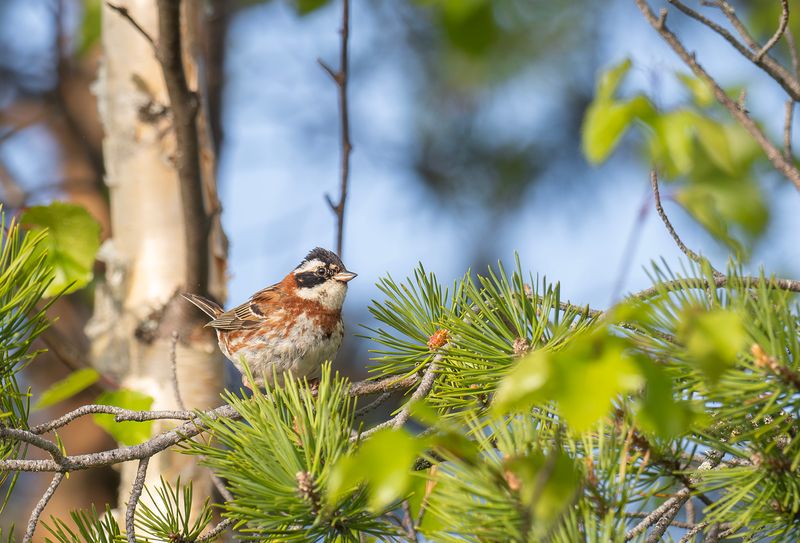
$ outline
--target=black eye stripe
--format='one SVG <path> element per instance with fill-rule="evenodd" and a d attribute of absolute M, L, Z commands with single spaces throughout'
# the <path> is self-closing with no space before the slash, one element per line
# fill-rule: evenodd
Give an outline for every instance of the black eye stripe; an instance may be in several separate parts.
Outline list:
<path fill-rule="evenodd" d="M 295 274 L 295 279 L 299 288 L 310 288 L 318 285 L 324 283 L 328 278 L 324 275 L 319 275 L 314 272 L 303 272 Z"/>

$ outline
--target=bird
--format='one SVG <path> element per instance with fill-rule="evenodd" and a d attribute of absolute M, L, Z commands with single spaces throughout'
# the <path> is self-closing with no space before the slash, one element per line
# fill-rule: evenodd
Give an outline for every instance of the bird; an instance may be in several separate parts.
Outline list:
<path fill-rule="evenodd" d="M 249 388 L 283 383 L 283 374 L 288 371 L 294 379 L 306 378 L 311 382 L 318 378 L 323 362 L 334 358 L 342 342 L 344 330 L 341 312 L 349 282 L 358 275 L 348 270 L 336 253 L 317 246 L 310 251 L 298 266 L 277 283 L 256 292 L 244 303 L 226 311 L 216 302 L 195 294 L 185 293 L 181 295 L 213 319 L 204 326 L 215 329 L 221 351 L 243 375 L 242 383 Z M 253 383 L 247 382 L 245 363 L 253 376 Z"/>

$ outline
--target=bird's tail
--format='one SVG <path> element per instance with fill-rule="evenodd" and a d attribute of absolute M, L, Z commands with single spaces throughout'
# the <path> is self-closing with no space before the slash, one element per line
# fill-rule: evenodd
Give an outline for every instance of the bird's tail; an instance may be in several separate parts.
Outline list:
<path fill-rule="evenodd" d="M 189 293 L 182 293 L 181 295 L 190 302 L 200 309 L 206 314 L 213 319 L 217 318 L 224 310 L 216 303 L 201 296 Z"/>

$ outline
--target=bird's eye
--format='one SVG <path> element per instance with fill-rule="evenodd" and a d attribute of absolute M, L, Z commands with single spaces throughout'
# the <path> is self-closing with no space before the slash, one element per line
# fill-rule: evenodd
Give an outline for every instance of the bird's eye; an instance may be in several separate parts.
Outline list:
<path fill-rule="evenodd" d="M 325 276 L 326 274 L 325 268 L 319 268 L 316 270 L 316 274 L 320 276 Z"/>

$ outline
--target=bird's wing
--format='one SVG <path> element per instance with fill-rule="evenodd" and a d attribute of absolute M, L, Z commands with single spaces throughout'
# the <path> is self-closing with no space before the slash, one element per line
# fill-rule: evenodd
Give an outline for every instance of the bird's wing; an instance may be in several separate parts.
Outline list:
<path fill-rule="evenodd" d="M 266 288 L 256 293 L 246 302 L 240 305 L 222 313 L 213 320 L 209 322 L 206 326 L 221 330 L 229 331 L 255 328 L 261 325 L 266 319 L 269 313 L 263 308 L 268 307 L 275 307 L 276 302 L 280 299 L 281 295 L 277 284 Z"/>

